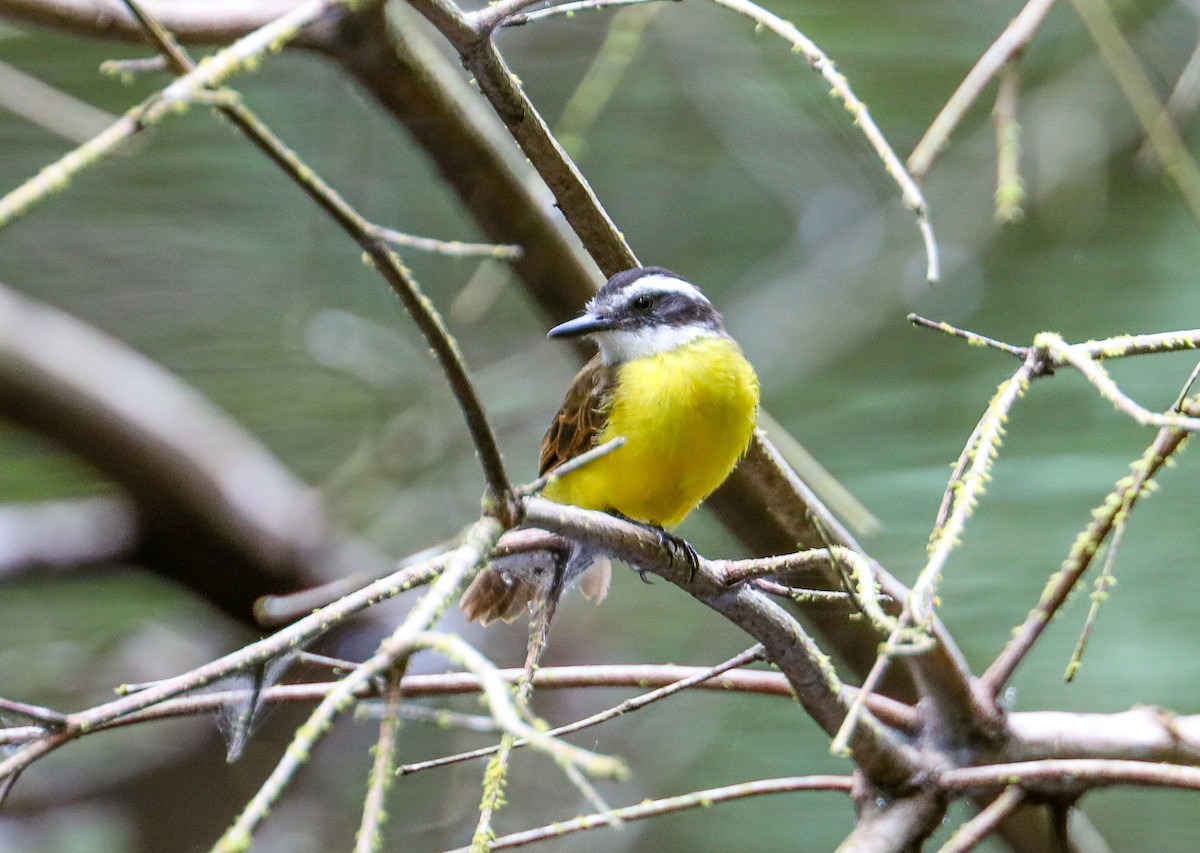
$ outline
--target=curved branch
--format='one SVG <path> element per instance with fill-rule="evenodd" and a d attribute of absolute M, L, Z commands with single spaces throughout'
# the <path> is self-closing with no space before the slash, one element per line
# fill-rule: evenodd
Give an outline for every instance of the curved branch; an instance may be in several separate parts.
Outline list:
<path fill-rule="evenodd" d="M 317 493 L 292 475 L 254 438 L 198 394 L 139 353 L 62 312 L 0 285 L 0 414 L 60 443 L 125 488 L 136 508 L 138 534 L 134 557 L 194 589 L 237 618 L 251 622 L 253 602 L 261 595 L 311 585 L 329 572 L 383 565 L 385 558 L 344 538 L 327 519 Z M 220 583 L 213 582 L 214 567 L 219 567 Z"/>

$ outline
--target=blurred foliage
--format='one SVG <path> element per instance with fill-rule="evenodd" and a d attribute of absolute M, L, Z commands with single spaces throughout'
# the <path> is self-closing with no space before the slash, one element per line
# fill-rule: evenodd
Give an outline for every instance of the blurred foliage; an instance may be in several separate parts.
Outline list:
<path fill-rule="evenodd" d="M 762 375 L 766 404 L 886 525 L 869 549 L 902 578 L 915 574 L 949 468 L 996 385 L 1014 366 L 1002 356 L 908 327 L 909 309 L 1024 344 L 1044 328 L 1074 339 L 1197 326 L 1200 233 L 1167 183 L 1133 166 L 1140 138 L 1131 116 L 1067 5 L 1055 10 L 1027 52 L 1021 110 L 1030 196 L 1026 220 L 1001 232 L 991 219 L 993 152 L 986 99 L 974 108 L 926 183 L 944 258 L 944 282 L 926 286 L 915 227 L 881 168 L 819 81 L 785 47 L 715 7 L 670 3 L 648 27 L 626 77 L 589 136 L 581 166 L 642 259 L 675 268 L 712 294 Z M 411 323 L 350 243 L 249 145 L 203 108 L 192 108 L 0 234 L 0 281 L 69 310 L 159 360 L 255 432 L 294 470 L 325 489 L 342 520 L 399 555 L 450 535 L 477 512 L 480 476 L 456 411 Z M 1037 384 L 1016 410 L 992 486 L 945 576 L 943 614 L 976 669 L 984 667 L 1030 607 L 1090 510 L 1152 436 L 1121 418 L 1078 377 L 1068 372 Z M 1159 495 L 1138 510 L 1125 542 L 1114 591 L 1075 684 L 1060 679 L 1087 602 L 1081 593 L 1017 675 L 1013 707 L 1114 710 L 1149 703 L 1195 713 L 1200 664 L 1193 618 L 1196 463 L 1186 452 Z M 290 730 L 280 712 L 237 766 L 224 768 L 214 726 L 179 725 L 199 747 L 165 768 L 114 734 L 28 771 L 0 822 L 0 849 L 75 852 L 204 848 L 262 777 Z M 184 643 L 170 659 L 178 670 L 245 639 L 179 593 L 124 570 L 23 582 L 0 594 L 0 682 L 4 695 L 79 708 L 107 685 L 146 676 L 118 647 L 145 649 L 147 632 Z M 289 52 L 235 83 L 254 110 L 371 219 L 402 230 L 451 240 L 480 237 L 407 137 L 320 58 Z M 902 155 L 1015 10 L 1016 4 L 816 2 L 774 3 L 832 55 Z M 634 781 L 604 792 L 615 805 L 754 777 L 842 771 L 816 727 L 781 701 L 695 694 L 614 723 L 579 742 L 630 758 Z M 413 255 L 408 258 L 433 300 L 446 311 L 479 274 L 495 301 L 449 317 L 496 422 L 514 477 L 532 475 L 539 436 L 574 368 L 566 352 L 542 338 L 546 322 L 494 265 Z M 602 609 L 571 598 L 561 612 L 547 662 L 717 662 L 748 644 L 737 632 L 662 584 L 646 587 L 626 575 Z M 818 793 L 767 798 L 561 841 L 554 850 L 831 850 L 851 823 L 849 802 Z M 345 848 L 356 824 L 373 726 L 345 723 L 267 826 L 257 851 Z M 160 77 L 124 85 L 95 73 L 103 59 L 144 55 L 137 47 L 84 41 L 24 26 L 0 30 L 0 58 L 94 105 L 118 113 L 163 83 Z M 586 14 L 501 34 L 500 47 L 552 124 L 604 38 L 605 14 Z M 479 767 L 462 766 L 406 779 L 395 789 L 389 842 L 424 850 L 463 842 L 478 793 Z M 1188 795 L 1111 791 L 1086 802 L 1114 849 L 1194 850 L 1195 800 Z M 0 432 L 0 500 L 83 494 L 103 488 L 89 472 L 31 436 Z M 1166 89 L 1197 40 L 1191 7 L 1164 3 L 1122 7 L 1126 28 L 1155 80 Z M 570 815 L 584 805 L 541 759 L 521 755 L 500 832 Z M 0 112 L 0 190 L 11 188 L 72 146 L 44 130 Z M 1118 364 L 1113 374 L 1151 408 L 1169 405 L 1191 364 L 1182 356 Z M 401 762 L 484 742 L 413 723 L 402 732 Z M 599 708 L 613 696 L 544 693 L 537 707 L 556 722 Z M 733 554 L 731 539 L 699 513 L 682 530 L 707 555 Z M 516 626 L 476 637 L 503 664 L 519 661 L 525 632 Z M 54 781 L 99 761 L 103 772 L 55 797 Z"/>

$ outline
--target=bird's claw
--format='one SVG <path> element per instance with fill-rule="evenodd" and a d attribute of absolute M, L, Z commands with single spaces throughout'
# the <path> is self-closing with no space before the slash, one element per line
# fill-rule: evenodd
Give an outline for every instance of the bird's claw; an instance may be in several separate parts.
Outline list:
<path fill-rule="evenodd" d="M 656 528 L 661 546 L 665 548 L 668 552 L 672 566 L 677 565 L 681 557 L 686 563 L 688 570 L 688 584 L 693 581 L 699 566 L 699 556 L 695 549 L 684 539 L 661 528 Z"/>
<path fill-rule="evenodd" d="M 624 520 L 655 533 L 658 538 L 659 546 L 667 551 L 672 566 L 677 565 L 681 557 L 685 562 L 688 568 L 688 583 L 690 584 L 698 571 L 700 558 L 695 549 L 684 539 L 655 524 L 638 521 L 613 510 L 609 510 L 610 513 Z M 647 570 L 638 567 L 634 567 L 640 578 L 646 584 L 652 583 L 647 577 Z"/>

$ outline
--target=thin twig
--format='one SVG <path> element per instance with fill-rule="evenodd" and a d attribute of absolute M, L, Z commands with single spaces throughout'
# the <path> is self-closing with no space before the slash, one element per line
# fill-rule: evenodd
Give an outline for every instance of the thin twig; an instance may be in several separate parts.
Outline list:
<path fill-rule="evenodd" d="M 163 73 L 169 69 L 165 56 L 160 55 L 155 56 L 108 60 L 101 63 L 99 70 L 101 74 L 123 78 L 131 78 L 138 75 Z"/>
<path fill-rule="evenodd" d="M 411 703 L 400 703 L 397 712 L 400 720 L 430 724 L 442 729 L 454 729 L 487 734 L 500 734 L 502 729 L 491 716 L 479 714 L 467 714 L 443 708 L 432 708 Z M 386 711 L 385 704 L 377 700 L 359 703 L 355 711 L 355 720 L 381 718 Z"/>
<path fill-rule="evenodd" d="M 514 27 L 536 22 L 557 16 L 564 15 L 569 17 L 581 11 L 599 10 L 661 2 L 663 0 L 574 0 L 574 2 L 567 2 L 532 11 L 527 11 L 505 16 L 498 26 L 505 27 Z"/>
<path fill-rule="evenodd" d="M 488 853 L 494 833 L 492 827 L 492 818 L 505 802 L 505 793 L 510 758 L 517 745 L 518 737 L 511 730 L 505 731 L 484 773 L 483 788 L 476 827 L 472 837 L 471 849 L 480 853 Z M 536 616 L 530 623 L 530 631 L 526 659 L 515 690 L 514 700 L 520 710 L 527 711 L 534 684 L 534 674 L 547 644 L 550 625 L 562 590 L 562 572 L 560 568 L 544 594 L 538 599 Z M 586 797 L 599 796 L 586 786 L 583 791 Z M 585 781 L 577 777 L 572 780 L 579 788 Z"/>
<path fill-rule="evenodd" d="M 1019 51 L 1005 63 L 1001 70 L 999 86 L 992 112 L 992 118 L 995 131 L 997 156 L 995 203 L 995 218 L 1002 223 L 1015 223 L 1023 217 L 1022 205 L 1025 198 L 1025 190 L 1020 171 L 1021 129 L 1017 114 L 1020 85 L 1020 55 Z"/>
<path fill-rule="evenodd" d="M 543 0 L 496 0 L 485 7 L 476 11 L 465 13 L 464 20 L 474 31 L 478 36 L 487 37 L 507 19 L 528 7 Z"/>
<path fill-rule="evenodd" d="M 944 524 L 930 543 L 928 560 L 912 587 L 911 597 L 912 617 L 918 624 L 922 624 L 932 616 L 937 586 L 943 569 L 951 553 L 958 545 L 965 529 L 966 521 L 973 512 L 990 476 L 990 471 L 1004 434 L 1004 425 L 1014 404 L 1025 393 L 1029 382 L 1041 369 L 1039 354 L 1032 351 L 1013 376 L 1001 384 L 980 420 L 971 460 L 956 483 L 950 484 L 955 494 Z"/>
<path fill-rule="evenodd" d="M 636 805 L 616 809 L 610 814 L 591 814 L 496 838 L 490 845 L 491 850 L 509 849 L 607 825 L 613 814 L 625 821 L 634 821 L 694 808 L 706 808 L 714 804 L 761 795 L 805 791 L 840 791 L 850 793 L 853 783 L 853 776 L 805 776 L 757 780 L 739 784 L 697 791 L 682 795 L 643 802 Z M 466 853 L 466 847 L 448 853 Z"/>
<path fill-rule="evenodd" d="M 927 173 L 933 161 L 968 109 L 977 99 L 985 86 L 1013 55 L 1024 47 L 1036 32 L 1053 5 L 1055 0 L 1029 0 L 992 45 L 987 49 L 942 108 L 908 159 L 908 168 L 913 177 L 920 181 Z"/>
<path fill-rule="evenodd" d="M 378 237 L 395 246 L 451 257 L 484 257 L 496 260 L 519 260 L 524 252 L 521 247 L 513 244 L 474 243 L 454 240 L 446 241 L 406 233 L 382 226 L 376 225 L 372 227 Z"/>
<path fill-rule="evenodd" d="M 939 776 L 939 784 L 946 791 L 964 791 L 1019 784 L 1028 789 L 1033 789 L 1037 783 L 1044 783 L 1061 795 L 1064 791 L 1081 791 L 1094 787 L 1118 785 L 1135 785 L 1200 790 L 1200 768 L 1145 761 L 1112 759 L 1048 759 L 1037 761 L 997 764 L 946 770 Z"/>
<path fill-rule="evenodd" d="M 14 714 L 33 720 L 50 729 L 60 728 L 67 724 L 68 716 L 48 708 L 0 698 L 0 712 Z"/>
<path fill-rule="evenodd" d="M 1070 657 L 1064 676 L 1066 681 L 1071 682 L 1077 673 L 1096 623 L 1101 606 L 1108 596 L 1108 591 L 1115 582 L 1113 576 L 1116 560 L 1129 522 L 1132 506 L 1137 496 L 1142 494 L 1146 487 L 1146 480 L 1149 475 L 1146 466 L 1140 466 L 1134 473 L 1134 482 L 1122 499 L 1122 505 L 1115 518 L 1115 528 L 1111 536 L 1102 569 L 1094 584 L 1090 607 L 1075 647 Z M 1188 395 L 1200 372 L 1199 362 L 1188 376 L 1171 408 L 1172 412 L 1180 412 L 1187 402 Z"/>
<path fill-rule="evenodd" d="M 1110 537 L 1104 562 L 1100 572 L 1095 581 L 1088 612 L 1076 643 L 1069 658 L 1064 674 L 1064 680 L 1069 682 L 1073 681 L 1082 663 L 1082 658 L 1085 653 L 1096 624 L 1102 603 L 1107 600 L 1110 588 L 1116 583 L 1113 577 L 1116 561 L 1127 527 L 1134 495 L 1140 494 L 1145 485 L 1144 481 L 1136 481 L 1134 485 L 1125 495 L 1120 509 L 1116 515 L 1114 529 Z M 1141 480 L 1145 472 L 1139 471 L 1136 477 Z"/>
<path fill-rule="evenodd" d="M 733 669 L 744 666 L 763 657 L 763 648 L 759 643 L 738 655 L 716 666 L 698 669 L 696 673 L 660 688 L 630 699 L 596 714 L 550 730 L 547 735 L 557 737 L 597 725 L 614 718 L 634 711 L 679 692 L 702 684 Z M 500 745 L 402 766 L 397 770 L 398 776 L 458 763 L 495 754 L 502 747 Z M 526 745 L 526 741 L 519 740 L 514 743 L 514 749 Z"/>
<path fill-rule="evenodd" d="M 1107 399 L 1119 410 L 1145 426 L 1166 427 L 1194 431 L 1200 430 L 1200 418 L 1189 417 L 1176 414 L 1163 414 L 1149 411 L 1126 395 L 1109 376 L 1100 363 L 1080 347 L 1068 345 L 1058 335 L 1044 332 L 1035 337 L 1034 346 L 1044 350 L 1056 361 L 1072 365 Z M 1122 354 L 1114 350 L 1114 355 Z"/>
<path fill-rule="evenodd" d="M 582 174 L 555 139 L 548 126 L 505 63 L 489 36 L 489 28 L 526 5 L 524 0 L 494 4 L 470 16 L 449 0 L 413 0 L 412 4 L 456 49 L 464 65 L 473 76 L 480 92 L 489 102 L 523 152 L 555 196 L 558 206 L 587 251 L 605 276 L 640 265 L 636 256 Z"/>
<path fill-rule="evenodd" d="M 849 609 L 856 613 L 861 611 L 855 597 L 846 592 L 830 590 L 793 587 L 765 579 L 753 580 L 754 587 L 768 594 L 789 599 L 798 603 L 817 607 L 826 606 L 842 609 Z M 881 604 L 894 604 L 896 599 L 881 595 L 879 599 Z"/>
<path fill-rule="evenodd" d="M 707 672 L 709 668 L 689 666 L 620 664 L 558 667 L 542 667 L 534 676 L 538 689 L 641 688 L 656 685 L 667 687 L 679 680 Z M 184 697 L 164 700 L 144 709 L 132 712 L 89 729 L 89 733 L 165 719 L 215 713 L 229 706 L 243 705 L 250 694 L 246 688 L 198 692 Z M 782 673 L 757 670 L 734 670 L 722 674 L 720 678 L 696 684 L 696 689 L 740 693 L 794 700 L 794 694 Z M 480 692 L 480 680 L 469 673 L 450 672 L 432 675 L 406 676 L 401 687 L 409 697 L 443 696 Z M 262 692 L 262 703 L 316 704 L 337 685 L 335 681 L 277 685 Z M 919 724 L 914 707 L 886 697 L 873 695 L 866 702 L 874 715 L 889 726 L 903 732 L 914 732 Z M 39 725 L 0 727 L 0 745 L 23 744 L 46 736 L 46 728 Z M 359 699 L 371 699 L 380 696 L 378 681 L 360 687 L 354 695 Z M 498 672 L 506 683 L 515 684 L 523 671 L 519 669 L 503 669 Z M 438 718 L 447 712 L 427 709 L 410 716 L 424 720 Z"/>
<path fill-rule="evenodd" d="M 791 23 L 762 8 L 750 0 L 711 0 L 716 3 L 751 19 L 758 25 L 775 33 L 789 43 L 794 51 L 802 54 L 811 66 L 831 86 L 831 94 L 841 102 L 879 158 L 888 174 L 899 188 L 904 205 L 915 213 L 926 252 L 926 279 L 935 283 L 940 276 L 937 246 L 929 220 L 927 204 L 919 188 L 876 124 L 864 103 L 856 96 L 844 75 L 838 72 L 834 64 L 820 48 Z"/>
<path fill-rule="evenodd" d="M 938 853 L 968 853 L 997 828 L 1025 799 L 1025 791 L 1018 786 L 1012 784 L 976 815 L 961 825 L 944 845 L 938 849 Z"/>
<path fill-rule="evenodd" d="M 970 344 L 998 349 L 1020 359 L 1024 359 L 1028 351 L 1027 347 L 1018 347 L 996 339 L 971 331 L 959 328 L 945 322 L 931 320 L 915 313 L 908 313 L 907 320 L 916 326 L 942 332 L 965 340 Z"/>
<path fill-rule="evenodd" d="M 617 436 L 563 462 L 528 484 L 520 486 L 514 491 L 522 497 L 539 493 L 552 482 L 564 475 L 585 466 L 624 445 L 626 441 L 625 436 Z"/>
<path fill-rule="evenodd" d="M 377 853 L 382 847 L 382 832 L 386 817 L 386 796 L 394 777 L 394 754 L 396 737 L 399 727 L 400 713 L 402 670 L 396 667 L 388 673 L 378 737 L 358 832 L 356 836 L 355 853 Z"/>

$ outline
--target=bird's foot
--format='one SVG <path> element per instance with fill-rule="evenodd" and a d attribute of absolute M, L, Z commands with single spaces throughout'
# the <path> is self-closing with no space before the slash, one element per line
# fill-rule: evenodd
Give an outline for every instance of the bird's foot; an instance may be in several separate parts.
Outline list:
<path fill-rule="evenodd" d="M 672 565 L 678 565 L 680 558 L 684 561 L 688 569 L 688 584 L 693 581 L 699 566 L 699 556 L 695 549 L 684 539 L 660 527 L 654 527 L 659 537 L 660 545 L 668 551 Z"/>
<path fill-rule="evenodd" d="M 630 518 L 618 512 L 609 511 L 614 515 L 651 532 L 657 537 L 660 548 L 667 550 L 672 567 L 678 565 L 681 559 L 688 567 L 688 583 L 692 582 L 699 567 L 699 555 L 687 541 L 658 525 Z M 635 570 L 644 583 L 652 583 L 647 577 L 647 570 L 634 566 Z"/>

